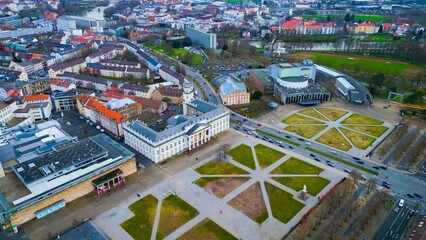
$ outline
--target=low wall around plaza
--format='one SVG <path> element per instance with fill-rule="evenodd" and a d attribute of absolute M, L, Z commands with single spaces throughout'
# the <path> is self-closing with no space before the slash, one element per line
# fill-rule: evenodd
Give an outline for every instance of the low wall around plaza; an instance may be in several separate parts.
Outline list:
<path fill-rule="evenodd" d="M 39 211 L 59 201 L 63 200 L 67 203 L 88 194 L 93 191 L 93 186 L 92 181 L 97 178 L 115 170 L 119 168 L 123 172 L 122 176 L 125 177 L 137 172 L 136 162 L 135 158 L 131 158 L 131 159 L 124 163 L 116 167 L 110 169 L 87 180 L 69 188 L 61 192 L 43 200 L 32 205 L 17 212 L 12 214 L 10 217 L 11 224 L 20 225 L 35 218 L 35 212 Z"/>

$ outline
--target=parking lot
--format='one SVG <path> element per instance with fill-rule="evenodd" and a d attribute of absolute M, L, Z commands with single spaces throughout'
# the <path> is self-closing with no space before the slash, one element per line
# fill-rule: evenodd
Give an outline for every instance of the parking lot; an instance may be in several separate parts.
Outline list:
<path fill-rule="evenodd" d="M 64 113 L 64 116 L 62 117 L 61 113 L 57 112 L 53 113 L 53 118 L 61 124 L 61 128 L 71 136 L 75 137 L 75 135 L 79 139 L 83 139 L 97 134 L 101 132 L 100 131 L 96 129 L 96 125 L 92 123 L 92 125 L 86 122 L 88 120 L 80 118 L 78 111 L 67 111 L 62 113 Z"/>

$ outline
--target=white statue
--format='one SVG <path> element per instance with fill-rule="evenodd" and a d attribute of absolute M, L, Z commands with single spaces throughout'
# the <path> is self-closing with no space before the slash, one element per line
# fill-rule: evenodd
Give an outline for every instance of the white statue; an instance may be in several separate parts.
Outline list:
<path fill-rule="evenodd" d="M 306 193 L 307 192 L 307 188 L 305 184 L 303 187 L 303 190 L 302 191 Z"/>

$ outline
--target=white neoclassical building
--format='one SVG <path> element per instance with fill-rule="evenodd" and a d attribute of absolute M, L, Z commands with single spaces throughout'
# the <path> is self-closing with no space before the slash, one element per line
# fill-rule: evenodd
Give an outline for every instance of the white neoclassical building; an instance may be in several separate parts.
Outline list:
<path fill-rule="evenodd" d="M 183 104 L 185 115 L 176 116 L 167 120 L 168 128 L 162 132 L 157 132 L 150 128 L 140 121 L 134 121 L 129 123 L 123 127 L 125 143 L 145 156 L 154 162 L 157 163 L 172 156 L 197 147 L 209 141 L 214 136 L 229 129 L 229 111 L 224 108 L 215 106 L 197 99 Z"/>

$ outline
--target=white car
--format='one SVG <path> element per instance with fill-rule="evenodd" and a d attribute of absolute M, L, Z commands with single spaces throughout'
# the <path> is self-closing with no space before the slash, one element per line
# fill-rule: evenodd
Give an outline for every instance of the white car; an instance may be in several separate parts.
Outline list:
<path fill-rule="evenodd" d="M 403 207 L 404 205 L 404 199 L 400 199 L 399 204 L 398 203 L 399 207 Z"/>
<path fill-rule="evenodd" d="M 310 142 L 306 141 L 305 144 L 310 146 L 312 144 Z"/>
<path fill-rule="evenodd" d="M 337 152 L 333 150 L 332 150 L 329 152 L 335 155 L 337 154 Z"/>

